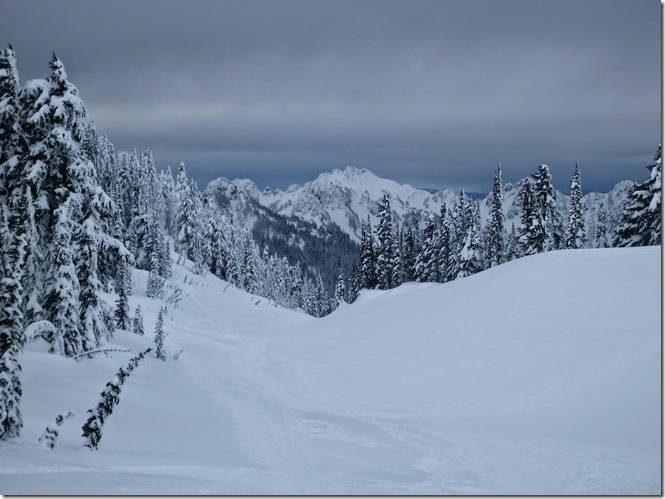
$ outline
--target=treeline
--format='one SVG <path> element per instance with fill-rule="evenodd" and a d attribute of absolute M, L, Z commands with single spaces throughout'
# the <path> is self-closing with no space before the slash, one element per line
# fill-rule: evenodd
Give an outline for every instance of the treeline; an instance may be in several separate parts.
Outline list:
<path fill-rule="evenodd" d="M 362 289 L 390 289 L 409 281 L 442 283 L 470 275 L 520 257 L 560 249 L 572 249 L 590 247 L 657 245 L 661 243 L 661 146 L 649 167 L 649 178 L 644 182 L 633 186 L 614 234 L 609 234 L 605 223 L 606 215 L 603 206 L 598 210 L 595 234 L 586 234 L 582 198 L 580 164 L 576 164 L 571 180 L 568 213 L 566 220 L 558 209 L 548 165 L 540 165 L 535 173 L 521 182 L 519 194 L 520 224 L 507 230 L 503 208 L 501 166 L 497 166 L 490 198 L 490 213 L 486 224 L 481 225 L 480 206 L 462 191 L 452 209 L 442 205 L 438 217 L 431 213 L 422 232 L 416 224 L 399 227 L 393 223 L 389 195 L 384 195 L 378 206 L 378 223 L 373 228 L 369 220 L 362 222 L 360 252 L 352 270 L 348 298 L 344 286 L 344 276 L 340 274 L 336 293 L 337 301 L 343 299 L 353 304 Z"/>

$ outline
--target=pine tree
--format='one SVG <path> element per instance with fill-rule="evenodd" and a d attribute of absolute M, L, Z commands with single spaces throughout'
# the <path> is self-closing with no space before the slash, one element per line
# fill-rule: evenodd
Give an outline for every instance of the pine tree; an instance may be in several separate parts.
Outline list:
<path fill-rule="evenodd" d="M 7 227 L 9 214 L 5 209 L 9 201 L 12 187 L 10 169 L 18 169 L 18 159 L 22 154 L 20 141 L 21 129 L 19 104 L 18 100 L 19 80 L 14 53 L 11 47 L 0 51 L 0 243 L 4 249 L 9 246 Z"/>
<path fill-rule="evenodd" d="M 376 269 L 378 284 L 380 289 L 389 289 L 393 287 L 393 274 L 394 252 L 395 254 L 392 226 L 392 217 L 390 205 L 390 199 L 388 194 L 384 194 L 379 204 L 378 211 L 379 221 L 376 231 L 378 240 L 378 244 L 376 254 Z"/>
<path fill-rule="evenodd" d="M 480 231 L 475 218 L 469 227 L 466 238 L 458 259 L 459 265 L 457 277 L 465 277 L 474 274 L 483 270 L 482 247 L 480 237 Z"/>
<path fill-rule="evenodd" d="M 84 344 L 81 332 L 80 317 L 80 288 L 73 259 L 73 250 L 71 242 L 72 222 L 70 215 L 69 204 L 65 203 L 53 213 L 57 218 L 52 249 L 49 258 L 49 272 L 46 283 L 44 307 L 48 314 L 47 318 L 54 325 L 56 332 L 51 339 L 50 352 L 67 356 L 74 356 L 84 352 Z"/>
<path fill-rule="evenodd" d="M 604 248 L 608 247 L 607 231 L 606 220 L 606 212 L 604 206 L 605 205 L 601 205 L 598 211 L 597 217 L 595 237 L 595 248 Z"/>
<path fill-rule="evenodd" d="M 525 179 L 522 183 L 519 194 L 520 208 L 521 208 L 519 236 L 520 253 L 523 255 L 531 255 L 542 252 L 543 246 L 542 228 L 540 225 L 540 221 L 535 214 L 536 208 L 535 204 L 532 184 L 529 179 Z"/>
<path fill-rule="evenodd" d="M 569 209 L 568 228 L 566 239 L 566 248 L 573 249 L 583 248 L 586 244 L 586 236 L 584 219 L 582 207 L 582 194 L 580 172 L 579 167 L 579 163 L 576 162 L 575 170 L 571 180 L 571 192 Z"/>
<path fill-rule="evenodd" d="M 492 267 L 500 264 L 505 261 L 504 224 L 504 217 L 502 205 L 502 191 L 501 168 L 499 162 L 494 178 L 493 189 L 491 199 L 491 208 L 489 225 L 488 254 L 489 266 Z"/>
<path fill-rule="evenodd" d="M 415 274 L 417 282 L 437 282 L 438 278 L 438 253 L 436 233 L 436 223 L 432 214 L 430 214 L 423 234 L 423 240 L 421 248 L 416 259 Z"/>
<path fill-rule="evenodd" d="M 127 264 L 120 264 L 118 278 L 116 282 L 116 289 L 118 297 L 116 301 L 116 307 L 114 312 L 115 324 L 120 329 L 129 330 L 130 325 L 129 318 L 128 292 L 129 274 L 129 269 Z"/>
<path fill-rule="evenodd" d="M 199 216 L 202 210 L 198 192 L 194 183 L 187 180 L 186 172 L 184 163 L 181 162 L 176 185 L 176 194 L 177 202 L 176 225 L 177 235 L 176 240 L 178 250 L 194 263 L 200 265 L 203 261 L 203 253 L 201 247 L 201 234 L 202 230 L 201 223 Z"/>
<path fill-rule="evenodd" d="M 166 312 L 166 307 L 161 307 L 159 312 L 154 334 L 155 352 L 156 357 L 160 360 L 165 361 L 166 357 L 164 349 L 164 342 L 166 335 L 163 328 L 164 316 Z"/>
<path fill-rule="evenodd" d="M 536 173 L 531 175 L 534 183 L 533 190 L 534 222 L 533 227 L 536 244 L 537 252 L 549 251 L 562 248 L 564 241 L 564 237 L 560 214 L 557 208 L 554 190 L 551 181 L 551 176 L 547 165 L 542 164 Z"/>
<path fill-rule="evenodd" d="M 362 287 L 368 289 L 373 289 L 377 283 L 377 279 L 375 263 L 375 259 L 371 226 L 368 215 L 367 223 L 361 222 L 361 233 L 360 256 L 361 265 L 360 266 L 360 270 L 362 278 Z"/>
<path fill-rule="evenodd" d="M 661 149 L 660 145 L 653 163 L 647 167 L 650 171 L 649 177 L 644 183 L 634 186 L 630 193 L 623 210 L 620 222 L 613 240 L 614 246 L 623 247 L 636 246 L 657 245 L 661 243 Z"/>
<path fill-rule="evenodd" d="M 137 335 L 144 336 L 144 331 L 143 318 L 140 303 L 135 310 L 134 318 L 132 322 L 132 332 Z"/>
<path fill-rule="evenodd" d="M 519 240 L 517 235 L 514 222 L 511 227 L 511 231 L 508 235 L 506 239 L 506 243 L 505 256 L 506 261 L 511 261 L 520 257 L 521 256 L 520 245 Z"/>
<path fill-rule="evenodd" d="M 447 281 L 451 270 L 452 262 L 451 253 L 452 249 L 451 247 L 450 228 L 449 221 L 447 217 L 447 210 L 445 204 L 442 204 L 440 210 L 440 222 L 438 236 L 438 281 L 443 282 Z"/>
<path fill-rule="evenodd" d="M 344 273 L 342 268 L 340 267 L 336 285 L 334 299 L 335 305 L 336 309 L 341 303 L 346 301 L 346 289 Z"/>
<path fill-rule="evenodd" d="M 78 240 L 79 251 L 77 256 L 78 263 L 77 268 L 80 286 L 79 298 L 80 306 L 80 321 L 82 332 L 83 350 L 91 350 L 110 337 L 110 333 L 104 321 L 102 305 L 99 296 L 101 285 L 98 278 L 98 259 L 97 259 L 99 244 L 98 226 L 93 218 L 89 218 L 79 227 Z"/>
<path fill-rule="evenodd" d="M 88 419 L 82 428 L 84 437 L 86 441 L 85 446 L 95 450 L 98 449 L 99 443 L 102 437 L 102 428 L 107 419 L 112 413 L 114 408 L 119 402 L 119 397 L 122 387 L 129 376 L 139 363 L 151 350 L 150 347 L 132 359 L 126 364 L 121 367 L 112 380 L 107 383 L 95 408 L 87 411 L 90 415 Z"/>
<path fill-rule="evenodd" d="M 323 283 L 320 273 L 317 273 L 315 286 L 314 299 L 315 304 L 314 311 L 314 316 L 319 318 L 329 314 L 331 310 L 329 309 L 331 308 L 328 302 L 328 298 Z"/>
<path fill-rule="evenodd" d="M 18 102 L 18 90 L 19 82 L 12 46 L 0 52 L 0 262 L 0 440 L 7 440 L 19 436 L 23 425 L 21 409 L 22 389 L 20 375 L 22 369 L 20 359 L 25 341 L 24 326 L 23 288 L 22 284 L 30 236 L 29 226 L 32 222 L 33 212 L 31 193 L 21 172 L 19 159 L 22 155 L 19 142 L 20 128 Z"/>
<path fill-rule="evenodd" d="M 161 299 L 163 295 L 163 291 L 165 282 L 164 278 L 159 275 L 155 270 L 151 270 L 148 276 L 146 284 L 146 296 L 150 298 L 154 298 Z"/>
<path fill-rule="evenodd" d="M 357 260 L 353 265 L 352 269 L 351 278 L 351 286 L 349 296 L 349 303 L 354 303 L 357 299 L 363 286 L 362 285 L 360 272 Z"/>
<path fill-rule="evenodd" d="M 258 287 L 259 283 L 256 265 L 257 261 L 254 243 L 249 234 L 246 233 L 243 247 L 242 262 L 243 270 L 242 274 L 243 289 L 254 294 L 258 291 Z"/>
<path fill-rule="evenodd" d="M 406 230 L 406 234 L 404 238 L 404 246 L 402 260 L 402 265 L 404 277 L 404 281 L 409 282 L 415 281 L 416 263 L 417 254 L 419 249 L 417 243 L 416 234 L 413 228 L 409 226 Z"/>

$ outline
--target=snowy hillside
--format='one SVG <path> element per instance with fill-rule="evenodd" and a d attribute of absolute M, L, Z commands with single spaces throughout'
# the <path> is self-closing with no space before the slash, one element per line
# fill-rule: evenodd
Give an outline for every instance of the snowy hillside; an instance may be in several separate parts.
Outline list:
<path fill-rule="evenodd" d="M 25 424 L 20 441 L 0 445 L 0 494 L 661 494 L 661 420 L 660 247 L 555 251 L 525 258 L 446 284 L 407 284 L 389 291 L 363 291 L 358 300 L 321 319 L 273 306 L 264 299 L 241 292 L 209 274 L 200 278 L 181 265 L 174 266 L 173 282 L 183 289 L 183 301 L 166 317 L 167 362 L 148 356 L 125 382 L 117 408 L 106 423 L 98 452 L 83 447 L 81 427 L 104 385 L 133 352 L 80 361 L 48 354 L 43 343 L 30 342 L 22 356 Z M 150 345 L 160 302 L 145 297 L 147 272 L 134 271 L 130 310 L 140 303 L 144 312 L 146 338 L 119 331 L 113 339 L 117 346 L 137 352 Z M 58 413 L 70 410 L 78 415 L 64 424 L 55 449 L 43 449 L 36 440 Z M 171 356 L 183 349 L 178 361 Z"/>

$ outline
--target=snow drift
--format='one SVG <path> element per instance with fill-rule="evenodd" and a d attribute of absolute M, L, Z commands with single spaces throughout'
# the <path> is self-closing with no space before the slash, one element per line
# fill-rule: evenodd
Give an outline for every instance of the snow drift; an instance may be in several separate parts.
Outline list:
<path fill-rule="evenodd" d="M 212 276 L 193 276 L 187 267 L 174 266 L 174 279 L 186 296 L 165 320 L 167 362 L 147 357 L 125 383 L 118 405 L 106 423 L 98 452 L 84 448 L 80 429 L 106 382 L 135 353 L 127 352 L 80 362 L 48 354 L 39 342 L 30 343 L 23 356 L 24 426 L 21 441 L 0 445 L 0 493 L 9 494 L 661 494 L 661 342 L 660 247 L 559 251 L 528 257 L 446 284 L 406 284 L 390 291 L 363 291 L 358 301 L 320 320 L 274 306 L 263 299 L 237 290 Z M 135 352 L 150 345 L 160 302 L 145 297 L 146 272 L 135 271 L 130 309 L 142 304 L 147 338 L 117 331 L 114 343 Z M 38 439 L 57 414 L 72 410 L 77 416 L 63 423 L 55 449 L 41 448 Z M 171 356 L 184 349 L 177 362 Z"/>

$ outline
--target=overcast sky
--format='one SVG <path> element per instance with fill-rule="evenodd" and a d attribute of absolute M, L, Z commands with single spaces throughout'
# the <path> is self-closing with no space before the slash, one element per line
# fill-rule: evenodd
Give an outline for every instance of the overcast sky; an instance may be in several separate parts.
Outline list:
<path fill-rule="evenodd" d="M 659 0 L 404 0 L 128 1 L 2 0 L 0 7 L 0 43 L 14 45 L 21 81 L 47 77 L 50 53 L 56 51 L 98 127 L 119 148 L 151 148 L 159 169 L 184 163 L 201 188 L 217 176 L 250 178 L 262 187 L 283 188 L 315 178 L 319 173 L 348 165 L 367 168 L 379 175 L 420 187 L 489 191 L 497 161 L 502 164 L 504 182 L 515 181 L 535 171 L 539 163 L 549 164 L 556 188 L 567 190 L 576 159 L 580 162 L 584 191 L 607 191 L 620 179 L 644 180 L 661 138 L 661 8 Z"/>

